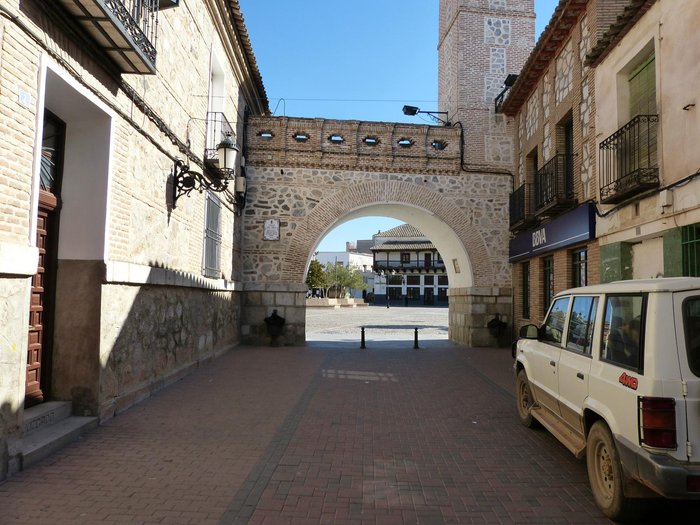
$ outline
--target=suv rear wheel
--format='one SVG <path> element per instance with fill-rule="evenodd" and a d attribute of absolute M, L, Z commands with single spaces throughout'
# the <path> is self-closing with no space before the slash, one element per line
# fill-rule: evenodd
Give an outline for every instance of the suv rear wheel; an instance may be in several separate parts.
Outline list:
<path fill-rule="evenodd" d="M 535 428 L 539 427 L 539 422 L 531 415 L 531 409 L 534 403 L 534 400 L 531 393 L 529 381 L 526 373 L 524 369 L 518 371 L 516 378 L 516 397 L 518 417 L 521 423 L 526 427 L 531 428 Z"/>
<path fill-rule="evenodd" d="M 637 510 L 634 499 L 626 497 L 623 490 L 623 477 L 622 468 L 614 441 L 608 426 L 603 420 L 594 423 L 588 435 L 586 453 L 587 470 L 591 488 L 596 503 L 606 516 L 614 520 L 623 521 L 637 517 Z"/>

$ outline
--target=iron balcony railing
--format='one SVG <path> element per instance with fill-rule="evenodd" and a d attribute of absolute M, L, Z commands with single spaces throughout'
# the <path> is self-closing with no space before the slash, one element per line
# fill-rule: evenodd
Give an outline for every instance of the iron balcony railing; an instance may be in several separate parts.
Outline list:
<path fill-rule="evenodd" d="M 509 200 L 510 229 L 514 230 L 526 225 L 534 219 L 534 215 L 532 211 L 533 202 L 532 190 L 533 186 L 530 182 L 522 185 L 511 193 Z"/>
<path fill-rule="evenodd" d="M 538 171 L 535 178 L 535 211 L 536 215 L 548 214 L 565 208 L 569 208 L 576 202 L 573 187 L 573 168 L 571 155 L 557 154 Z"/>
<path fill-rule="evenodd" d="M 140 74 L 155 74 L 158 15 L 160 9 L 178 5 L 172 0 L 52 0 L 39 3 L 42 8 L 56 12 L 61 11 L 73 19 L 115 63 L 121 72 Z"/>
<path fill-rule="evenodd" d="M 599 162 L 601 177 L 601 202 L 608 204 L 618 203 L 632 196 L 659 186 L 657 150 L 657 137 L 658 115 L 638 115 L 600 144 Z"/>
<path fill-rule="evenodd" d="M 208 112 L 206 124 L 206 138 L 204 156 L 205 163 L 213 167 L 218 167 L 217 146 L 229 135 L 235 142 L 235 134 L 233 129 L 223 112 Z"/>
<path fill-rule="evenodd" d="M 418 269 L 440 269 L 445 267 L 444 261 L 438 260 L 426 261 L 422 259 L 412 259 L 408 262 L 394 261 L 375 261 L 373 268 L 376 273 L 383 270 L 392 270 L 401 269 L 405 270 Z"/>

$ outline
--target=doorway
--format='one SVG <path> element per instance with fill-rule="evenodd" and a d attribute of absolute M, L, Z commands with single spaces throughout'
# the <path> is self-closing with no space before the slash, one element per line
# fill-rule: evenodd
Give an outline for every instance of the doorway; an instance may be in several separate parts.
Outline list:
<path fill-rule="evenodd" d="M 30 298 L 25 401 L 26 408 L 46 400 L 50 390 L 53 325 L 59 216 L 61 205 L 60 197 L 65 141 L 65 123 L 48 111 L 45 111 L 43 127 L 39 201 L 36 232 L 36 245 L 39 251 L 37 273 L 32 277 Z"/>

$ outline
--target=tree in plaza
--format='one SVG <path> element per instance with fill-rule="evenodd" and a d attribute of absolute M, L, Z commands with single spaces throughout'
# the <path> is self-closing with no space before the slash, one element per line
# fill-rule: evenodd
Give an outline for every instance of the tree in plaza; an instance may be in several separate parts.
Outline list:
<path fill-rule="evenodd" d="M 328 287 L 327 276 L 321 263 L 315 259 L 311 261 L 307 275 L 306 281 L 305 281 L 309 289 L 314 289 L 316 288 L 324 290 Z"/>
<path fill-rule="evenodd" d="M 352 265 L 347 267 L 343 265 L 338 265 L 331 262 L 326 264 L 325 272 L 327 276 L 327 284 L 329 291 L 332 287 L 337 293 L 337 297 L 345 297 L 347 291 L 353 289 L 359 290 L 368 288 L 364 282 L 362 272 L 359 267 Z"/>

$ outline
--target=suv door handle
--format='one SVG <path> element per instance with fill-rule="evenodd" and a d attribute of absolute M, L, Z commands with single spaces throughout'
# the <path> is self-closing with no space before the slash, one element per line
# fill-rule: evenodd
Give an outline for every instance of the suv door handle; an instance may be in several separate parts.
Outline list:
<path fill-rule="evenodd" d="M 552 366 L 556 366 L 556 362 L 553 360 L 552 360 L 548 363 Z"/>
<path fill-rule="evenodd" d="M 584 379 L 584 374 L 581 372 L 579 372 L 576 374 L 577 378 L 578 378 L 582 380 Z"/>

